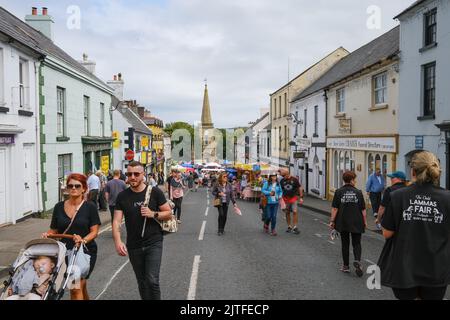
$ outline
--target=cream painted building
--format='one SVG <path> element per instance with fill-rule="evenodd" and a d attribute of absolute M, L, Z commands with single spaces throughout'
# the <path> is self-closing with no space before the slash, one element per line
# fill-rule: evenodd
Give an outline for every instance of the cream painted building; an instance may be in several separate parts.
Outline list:
<path fill-rule="evenodd" d="M 345 49 L 340 47 L 312 66 L 276 91 L 271 94 L 270 97 L 271 144 L 271 164 L 282 167 L 289 167 L 290 157 L 289 143 L 290 129 L 290 124 L 287 117 L 290 113 L 290 103 L 292 99 L 318 79 L 334 65 L 350 53 Z"/>
<path fill-rule="evenodd" d="M 365 187 L 368 176 L 374 172 L 375 168 L 380 168 L 384 176 L 397 168 L 398 140 L 399 80 L 398 66 L 399 62 L 399 28 L 397 27 L 352 53 L 333 68 L 328 76 L 328 84 L 322 83 L 319 87 L 325 86 L 327 101 L 327 157 L 328 168 L 327 183 L 329 200 L 334 194 L 335 190 L 343 185 L 342 174 L 347 170 L 355 171 L 357 175 L 357 187 L 365 192 Z"/>

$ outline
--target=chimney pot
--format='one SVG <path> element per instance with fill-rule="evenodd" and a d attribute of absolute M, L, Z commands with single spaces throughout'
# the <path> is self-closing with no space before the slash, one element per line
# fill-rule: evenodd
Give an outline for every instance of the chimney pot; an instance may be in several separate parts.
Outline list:
<path fill-rule="evenodd" d="M 122 75 L 120 72 L 118 75 L 118 80 L 120 81 L 122 79 Z"/>
<path fill-rule="evenodd" d="M 32 15 L 35 15 L 33 16 L 37 15 L 37 7 L 32 7 Z"/>
<path fill-rule="evenodd" d="M 115 74 L 113 77 L 114 81 L 117 81 L 117 76 Z"/>
<path fill-rule="evenodd" d="M 43 7 L 42 10 L 42 15 L 46 16 L 48 13 L 48 8 L 47 7 Z"/>

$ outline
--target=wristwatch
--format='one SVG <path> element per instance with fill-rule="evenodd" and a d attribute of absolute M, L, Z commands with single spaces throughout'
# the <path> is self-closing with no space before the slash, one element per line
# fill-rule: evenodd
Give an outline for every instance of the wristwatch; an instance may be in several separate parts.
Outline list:
<path fill-rule="evenodd" d="M 160 212 L 155 212 L 154 214 L 154 218 L 157 219 L 158 219 L 159 213 Z"/>

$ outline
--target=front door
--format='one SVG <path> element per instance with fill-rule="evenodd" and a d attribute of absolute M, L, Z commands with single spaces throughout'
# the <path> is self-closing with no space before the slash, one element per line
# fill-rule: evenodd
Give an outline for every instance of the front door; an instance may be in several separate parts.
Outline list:
<path fill-rule="evenodd" d="M 7 222 L 7 191 L 6 193 L 8 180 L 7 173 L 7 150 L 4 148 L 0 148 L 0 225 L 1 225 Z"/>
<path fill-rule="evenodd" d="M 23 213 L 25 214 L 33 211 L 33 191 L 34 190 L 33 175 L 34 170 L 33 165 L 33 145 L 25 145 L 24 148 L 24 184 Z"/>

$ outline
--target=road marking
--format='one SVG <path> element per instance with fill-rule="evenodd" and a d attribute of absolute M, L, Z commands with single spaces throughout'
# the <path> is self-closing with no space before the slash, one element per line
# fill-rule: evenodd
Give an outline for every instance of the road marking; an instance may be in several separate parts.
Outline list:
<path fill-rule="evenodd" d="M 329 243 L 334 245 L 336 243 L 330 240 L 328 240 Z"/>
<path fill-rule="evenodd" d="M 97 300 L 104 294 L 115 278 L 129 262 L 129 260 L 127 260 L 115 273 L 107 284 L 103 290 L 95 299 L 96 300 Z"/>
<path fill-rule="evenodd" d="M 187 300 L 195 300 L 198 275 L 199 265 L 201 261 L 200 259 L 200 255 L 197 255 L 194 257 L 193 268 L 191 276 Z"/>
<path fill-rule="evenodd" d="M 205 216 L 208 216 L 209 207 L 207 207 L 205 211 Z"/>
<path fill-rule="evenodd" d="M 322 238 L 322 235 L 320 234 L 316 234 L 314 235 L 320 238 Z"/>
<path fill-rule="evenodd" d="M 99 235 L 107 231 L 110 231 L 112 228 L 112 223 L 109 223 L 109 225 L 100 231 L 99 231 L 98 235 Z M 121 226 L 123 226 L 124 222 L 123 223 L 122 221 Z"/>
<path fill-rule="evenodd" d="M 365 259 L 365 261 L 372 265 L 376 265 L 377 264 L 371 261 L 372 260 Z"/>
<path fill-rule="evenodd" d="M 206 223 L 206 221 L 203 221 L 199 236 L 198 240 L 201 241 L 203 240 L 204 236 L 205 229 Z"/>

